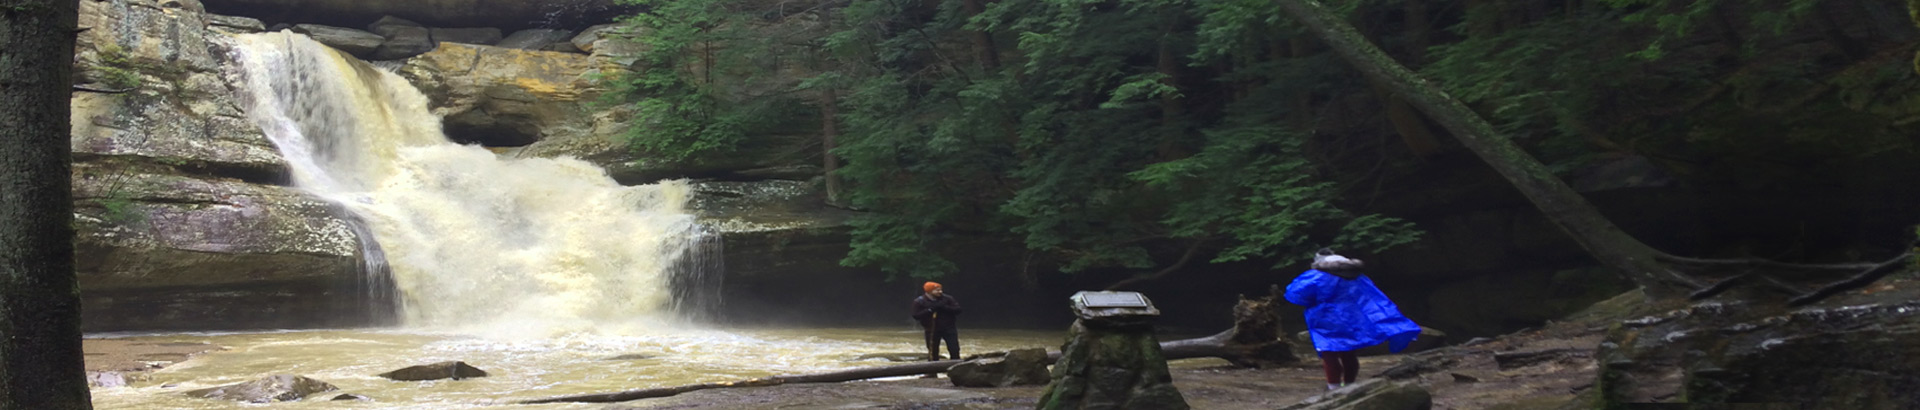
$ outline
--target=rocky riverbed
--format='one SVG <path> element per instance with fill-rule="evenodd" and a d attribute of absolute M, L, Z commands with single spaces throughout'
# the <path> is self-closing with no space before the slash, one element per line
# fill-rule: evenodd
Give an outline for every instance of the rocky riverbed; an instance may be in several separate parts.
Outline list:
<path fill-rule="evenodd" d="M 1636 293 L 1623 294 L 1569 317 L 1527 330 L 1413 354 L 1362 357 L 1362 377 L 1418 386 L 1431 394 L 1432 409 L 1582 410 L 1612 402 L 1673 402 L 1690 398 L 1704 402 L 1820 404 L 1843 400 L 1870 408 L 1905 408 L 1888 404 L 1907 399 L 1897 387 L 1914 383 L 1913 374 L 1879 372 L 1889 377 L 1838 384 L 1822 382 L 1832 377 L 1803 378 L 1790 390 L 1766 385 L 1799 374 L 1824 375 L 1902 365 L 1899 360 L 1870 359 L 1866 362 L 1793 362 L 1794 372 L 1741 373 L 1741 363 L 1791 362 L 1801 344 L 1831 340 L 1856 345 L 1899 340 L 1918 328 L 1920 309 L 1909 305 L 1920 298 L 1920 277 L 1909 271 L 1807 306 L 1787 308 L 1765 289 L 1734 292 L 1722 299 L 1649 304 Z M 578 408 L 645 409 L 876 408 L 905 409 L 1031 409 L 1044 386 L 993 388 L 957 388 L 945 379 L 899 378 L 856 382 L 699 390 L 675 396 L 605 405 L 582 404 Z M 1285 408 L 1326 393 L 1318 362 L 1265 369 L 1236 368 L 1211 358 L 1178 360 L 1170 364 L 1175 385 L 1194 408 L 1224 410 Z M 215 343 L 87 340 L 88 369 L 97 373 L 116 372 L 139 384 L 158 384 L 141 376 L 144 372 L 194 358 L 217 359 L 223 354 Z M 797 329 L 781 331 L 816 348 L 862 341 L 832 342 L 797 335 L 814 331 Z M 1769 341 L 1754 349 L 1736 350 L 1744 340 L 1762 336 Z M 1028 335 L 1006 345 L 1030 345 L 1053 338 Z M 489 408 L 518 400 L 504 396 L 489 400 Z M 612 391 L 629 386 L 617 383 L 590 389 Z M 900 336 L 889 333 L 877 336 L 889 341 Z M 888 348 L 889 342 L 861 348 Z M 1890 345 L 1872 348 L 1893 352 Z"/>

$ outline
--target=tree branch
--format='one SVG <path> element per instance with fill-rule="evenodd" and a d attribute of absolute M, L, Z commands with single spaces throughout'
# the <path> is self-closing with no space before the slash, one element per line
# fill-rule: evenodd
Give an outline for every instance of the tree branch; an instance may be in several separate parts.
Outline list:
<path fill-rule="evenodd" d="M 1196 238 L 1178 261 L 1164 269 L 1149 276 L 1138 276 L 1117 282 L 1104 289 L 1109 291 L 1121 289 L 1126 286 L 1141 282 L 1155 280 L 1162 278 L 1180 270 L 1191 261 L 1205 241 Z"/>

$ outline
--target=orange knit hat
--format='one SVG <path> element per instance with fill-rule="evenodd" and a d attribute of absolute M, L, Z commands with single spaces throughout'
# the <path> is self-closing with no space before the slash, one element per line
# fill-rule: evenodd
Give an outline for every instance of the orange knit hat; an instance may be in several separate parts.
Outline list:
<path fill-rule="evenodd" d="M 929 293 L 930 293 L 934 290 L 943 287 L 938 283 L 934 282 L 926 282 L 923 286 L 923 291 Z"/>

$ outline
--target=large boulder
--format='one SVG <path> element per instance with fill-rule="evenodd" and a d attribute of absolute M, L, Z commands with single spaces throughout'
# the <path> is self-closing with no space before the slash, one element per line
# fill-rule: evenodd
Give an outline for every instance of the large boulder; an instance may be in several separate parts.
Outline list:
<path fill-rule="evenodd" d="M 206 16 L 210 28 L 221 31 L 231 33 L 256 33 L 265 31 L 265 25 L 260 20 L 246 17 L 235 16 L 214 15 L 210 14 Z"/>
<path fill-rule="evenodd" d="M 495 44 L 497 47 L 533 50 L 541 50 L 556 43 L 567 42 L 573 37 L 571 31 L 554 29 L 529 29 L 515 32 Z"/>
<path fill-rule="evenodd" d="M 489 27 L 476 27 L 474 28 L 433 28 L 429 30 L 434 42 L 447 42 L 477 45 L 493 45 L 504 39 L 501 29 Z"/>
<path fill-rule="evenodd" d="M 494 146 L 522 146 L 548 139 L 591 139 L 615 133 L 618 125 L 615 119 L 599 115 L 588 106 L 603 91 L 597 77 L 608 69 L 587 56 L 577 54 L 515 49 L 443 42 L 439 48 L 411 59 L 398 72 L 407 78 L 429 98 L 433 111 L 443 117 L 447 134 L 452 140 Z"/>
<path fill-rule="evenodd" d="M 1914 340 L 1920 337 L 1920 280 L 1886 280 L 1808 307 L 1783 309 L 1776 294 L 1749 295 L 1711 300 L 1659 314 L 1624 321 L 1612 329 L 1596 354 L 1600 363 L 1598 386 L 1608 409 L 1632 403 L 1687 403 L 1698 406 L 1738 403 L 1787 405 L 1792 408 L 1851 409 L 1908 408 L 1920 400 L 1920 350 Z"/>
<path fill-rule="evenodd" d="M 1008 351 L 1004 356 L 972 360 L 955 365 L 948 369 L 949 378 L 953 385 L 963 387 L 1003 387 L 1027 385 L 1042 385 L 1049 382 L 1047 354 L 1045 349 L 1033 348 Z"/>
<path fill-rule="evenodd" d="M 457 380 L 469 378 L 488 377 L 487 372 L 460 361 L 448 361 L 422 365 L 412 366 L 380 374 L 380 377 L 398 381 L 419 381 L 449 379 Z"/>
<path fill-rule="evenodd" d="M 290 188 L 161 173 L 153 168 L 118 167 L 103 162 L 88 162 L 75 165 L 74 196 L 81 206 L 76 207 L 77 246 L 87 257 L 78 260 L 78 278 L 83 289 L 105 290 L 194 286 L 216 286 L 329 277 L 358 266 L 358 237 L 347 221 L 339 217 L 333 205 Z"/>
<path fill-rule="evenodd" d="M 365 57 L 370 55 L 387 40 L 381 36 L 373 33 L 355 29 L 314 24 L 299 24 L 292 26 L 291 31 L 307 35 L 316 41 L 352 55 L 359 57 Z"/>
<path fill-rule="evenodd" d="M 356 309 L 343 297 L 362 277 L 361 238 L 328 202 L 281 185 L 290 179 L 287 165 L 270 140 L 240 112 L 241 102 L 224 81 L 221 58 L 228 52 L 224 31 L 249 31 L 254 23 L 236 19 L 210 18 L 192 2 L 144 0 L 81 1 L 75 65 L 78 86 L 71 99 L 77 272 L 84 307 L 82 320 L 87 331 L 150 329 L 232 329 L 355 325 L 343 309 Z"/>
<path fill-rule="evenodd" d="M 585 29 L 570 39 L 570 41 L 577 49 L 588 52 L 593 52 L 596 46 L 603 38 L 610 38 L 615 35 L 624 34 L 628 29 L 626 25 L 610 23 L 592 26 Z"/>
<path fill-rule="evenodd" d="M 267 403 L 299 400 L 312 394 L 340 390 L 327 382 L 296 375 L 280 374 L 253 381 L 186 392 L 188 396 L 212 399 L 230 400 L 251 403 Z"/>
<path fill-rule="evenodd" d="M 398 1 L 378 0 L 204 0 L 208 9 L 216 13 L 251 16 L 271 21 L 318 22 L 343 26 L 356 26 L 390 15 L 440 27 L 498 27 L 508 29 L 561 26 L 576 27 L 605 22 L 632 10 L 631 6 L 623 6 L 612 0 L 417 0 Z"/>

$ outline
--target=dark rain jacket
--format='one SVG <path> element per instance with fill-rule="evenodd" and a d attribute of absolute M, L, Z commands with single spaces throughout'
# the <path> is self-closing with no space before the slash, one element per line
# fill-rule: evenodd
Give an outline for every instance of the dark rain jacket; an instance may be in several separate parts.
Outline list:
<path fill-rule="evenodd" d="M 952 295 L 945 295 L 936 299 L 923 294 L 915 299 L 912 304 L 912 317 L 916 319 L 925 331 L 932 332 L 951 332 L 957 329 L 955 322 L 956 318 L 962 311 L 961 305 Z"/>

